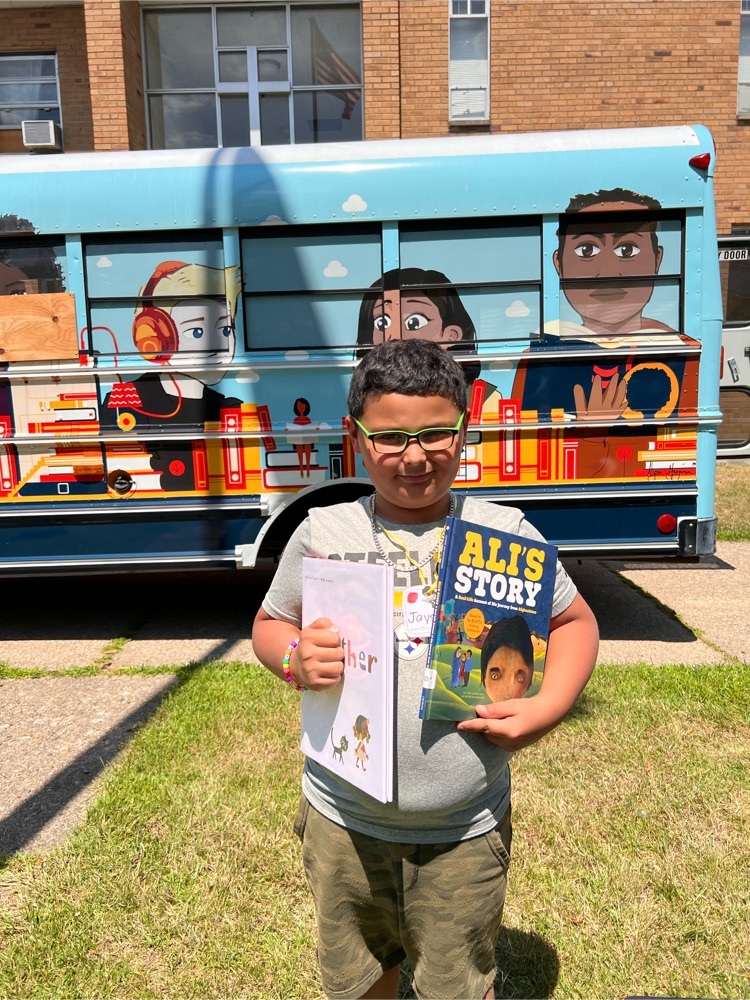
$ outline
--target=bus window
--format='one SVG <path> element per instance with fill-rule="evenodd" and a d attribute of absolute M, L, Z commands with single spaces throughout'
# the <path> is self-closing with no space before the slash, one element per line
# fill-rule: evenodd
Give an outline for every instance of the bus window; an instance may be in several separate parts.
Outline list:
<path fill-rule="evenodd" d="M 349 357 L 354 342 L 359 304 L 363 289 L 381 268 L 382 248 L 380 227 L 379 226 L 266 227 L 242 234 L 241 247 L 245 286 L 244 297 L 248 351 L 271 351 L 349 349 Z"/>
<path fill-rule="evenodd" d="M 0 296 L 7 297 L 0 318 L 0 363 L 76 360 L 78 355 L 74 298 L 66 292 L 66 261 L 65 246 L 60 240 L 35 236 L 30 222 L 15 216 L 0 216 Z"/>

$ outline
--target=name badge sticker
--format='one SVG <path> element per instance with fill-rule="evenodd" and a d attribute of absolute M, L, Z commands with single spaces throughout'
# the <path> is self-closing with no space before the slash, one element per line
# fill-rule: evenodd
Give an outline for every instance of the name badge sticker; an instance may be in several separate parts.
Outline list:
<path fill-rule="evenodd" d="M 411 638 L 428 638 L 431 634 L 435 607 L 424 597 L 424 587 L 419 586 L 405 589 L 402 596 L 402 608 L 403 620 L 407 635 Z"/>

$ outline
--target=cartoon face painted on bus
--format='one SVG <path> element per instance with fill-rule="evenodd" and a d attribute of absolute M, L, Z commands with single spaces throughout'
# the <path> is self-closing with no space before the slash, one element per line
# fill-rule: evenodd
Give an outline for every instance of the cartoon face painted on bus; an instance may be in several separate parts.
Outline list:
<path fill-rule="evenodd" d="M 217 269 L 198 264 L 187 264 L 177 261 L 167 261 L 159 266 L 141 291 L 141 304 L 135 315 L 132 332 L 135 345 L 146 360 L 178 370 L 196 364 L 206 367 L 189 375 L 205 385 L 213 385 L 222 379 L 226 366 L 233 360 L 236 342 L 235 327 L 236 305 L 240 290 L 241 277 L 238 268 Z"/>
<path fill-rule="evenodd" d="M 0 295 L 21 295 L 26 294 L 27 282 L 27 274 L 19 268 L 12 265 L 0 262 Z"/>
<path fill-rule="evenodd" d="M 655 279 L 663 258 L 663 248 L 658 244 L 655 221 L 633 221 L 627 217 L 620 221 L 613 217 L 584 218 L 592 213 L 613 212 L 641 212 L 645 209 L 658 209 L 661 205 L 656 199 L 619 188 L 576 197 L 571 201 L 567 211 L 576 214 L 576 221 L 565 221 L 559 232 L 559 246 L 552 258 L 560 276 L 565 297 L 580 316 L 583 325 L 591 332 L 604 336 L 619 335 L 645 329 L 665 331 L 671 329 L 657 320 L 644 318 L 643 311 L 652 297 Z"/>
<path fill-rule="evenodd" d="M 141 427 L 159 426 L 166 422 L 202 429 L 208 421 L 219 421 L 223 411 L 240 407 L 240 399 L 226 397 L 212 387 L 221 381 L 234 356 L 236 306 L 241 286 L 240 270 L 235 267 L 220 269 L 177 261 L 166 261 L 159 266 L 143 288 L 132 326 L 133 341 L 144 359 L 154 364 L 156 370 L 137 377 L 131 382 L 116 382 L 104 400 L 100 416 L 102 427 L 113 426 L 125 432 Z M 166 490 L 192 491 L 200 486 L 196 473 L 194 449 L 191 442 L 172 441 L 152 449 L 150 466 L 160 473 L 161 487 Z M 108 478 L 111 488 L 122 495 L 128 492 L 127 477 L 119 474 L 123 470 L 113 469 Z"/>
<path fill-rule="evenodd" d="M 661 209 L 659 200 L 620 188 L 573 196 L 567 210 L 574 217 L 561 220 L 558 248 L 552 256 L 565 298 L 580 316 L 581 325 L 555 320 L 545 325 L 544 337 L 530 347 L 528 354 L 560 347 L 589 348 L 577 358 L 567 358 L 554 365 L 532 366 L 526 355 L 518 364 L 512 391 L 513 398 L 520 399 L 522 411 L 536 411 L 537 419 L 550 421 L 554 410 L 567 414 L 566 436 L 571 442 L 567 478 L 592 479 L 642 475 L 645 470 L 642 457 L 650 451 L 654 427 L 636 433 L 627 427 L 627 422 L 660 419 L 693 413 L 697 396 L 697 361 L 678 356 L 656 362 L 639 359 L 637 347 L 651 336 L 673 335 L 675 345 L 696 343 L 658 320 L 644 316 L 664 254 L 657 238 L 657 220 L 644 218 L 644 212 Z M 585 427 L 588 421 L 599 421 L 599 426 Z M 590 351 L 591 346 L 602 348 L 601 352 Z"/>
<path fill-rule="evenodd" d="M 476 333 L 475 326 L 460 297 L 456 288 L 442 272 L 414 267 L 392 269 L 384 273 L 381 279 L 376 280 L 363 297 L 359 312 L 357 343 L 360 347 L 370 346 L 394 339 L 422 338 L 441 343 L 447 349 L 463 355 L 476 353 Z M 481 366 L 478 360 L 462 360 L 462 364 L 468 387 L 479 375 Z"/>
<path fill-rule="evenodd" d="M 421 338 L 452 345 L 460 345 L 463 351 L 473 349 L 475 342 L 475 327 L 455 288 L 440 271 L 417 268 L 390 269 L 370 287 L 374 290 L 365 294 L 360 309 L 357 341 L 359 345 L 372 345 L 395 339 Z"/>

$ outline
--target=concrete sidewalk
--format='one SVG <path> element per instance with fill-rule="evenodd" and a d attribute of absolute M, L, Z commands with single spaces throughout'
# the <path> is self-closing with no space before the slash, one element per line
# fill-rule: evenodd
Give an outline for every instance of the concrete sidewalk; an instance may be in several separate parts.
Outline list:
<path fill-rule="evenodd" d="M 582 565 L 566 563 L 567 568 L 597 616 L 601 635 L 599 663 L 624 663 L 641 661 L 655 665 L 669 663 L 700 664 L 729 662 L 734 657 L 750 662 L 750 618 L 746 599 L 750 591 L 750 542 L 719 542 L 716 554 L 695 565 L 625 561 L 587 562 Z"/>
<path fill-rule="evenodd" d="M 23 669 L 40 668 L 53 671 L 91 665 L 101 668 L 101 676 L 24 678 L 0 681 L 0 701 L 4 708 L 0 722 L 0 855 L 45 850 L 59 843 L 81 818 L 96 791 L 98 776 L 142 723 L 147 721 L 176 679 L 169 667 L 190 662 L 208 662 L 216 659 L 254 661 L 250 636 L 253 617 L 269 581 L 268 575 L 221 573 L 147 578 L 97 578 L 78 583 L 69 602 L 57 581 L 18 581 L 14 586 L 17 613 L 6 612 L 0 639 L 0 662 Z M 566 561 L 566 566 L 598 618 L 601 635 L 599 663 L 702 664 L 750 661 L 750 621 L 745 599 L 750 590 L 750 543 L 719 543 L 717 554 L 696 566 L 629 562 Z M 158 676 L 112 675 L 111 669 L 143 666 L 164 667 L 166 672 Z M 120 635 L 133 637 L 119 650 L 112 643 Z M 91 587 L 91 594 L 80 595 L 83 586 Z M 41 625 L 38 608 L 45 608 Z M 27 619 L 22 609 L 32 607 Z"/>

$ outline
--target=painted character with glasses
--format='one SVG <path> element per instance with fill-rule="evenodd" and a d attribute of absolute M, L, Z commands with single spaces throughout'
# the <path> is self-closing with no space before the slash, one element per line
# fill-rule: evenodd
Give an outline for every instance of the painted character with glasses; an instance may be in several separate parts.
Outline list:
<path fill-rule="evenodd" d="M 396 567 L 393 618 L 396 654 L 394 771 L 397 776 L 393 802 L 382 803 L 341 778 L 341 774 L 306 759 L 302 781 L 302 796 L 294 828 L 301 841 L 303 861 L 317 910 L 318 950 L 324 992 L 331 997 L 397 997 L 401 959 L 410 958 L 416 995 L 449 998 L 494 996 L 495 946 L 502 918 L 511 838 L 509 761 L 514 751 L 536 742 L 565 718 L 594 667 L 598 641 L 597 622 L 562 566 L 558 564 L 545 678 L 538 696 L 477 707 L 477 717 L 460 723 L 418 719 L 429 636 L 405 634 L 405 594 L 434 604 L 436 580 L 447 516 L 451 514 L 537 540 L 541 537 L 517 509 L 492 504 L 452 492 L 465 440 L 465 380 L 459 363 L 436 343 L 417 338 L 384 342 L 372 348 L 355 369 L 349 389 L 347 432 L 376 489 L 371 498 L 311 510 L 286 545 L 275 577 L 254 622 L 252 640 L 256 656 L 280 679 L 317 691 L 336 691 L 344 675 L 344 653 L 337 625 L 326 617 L 301 627 L 302 558 L 307 556 L 386 563 Z M 408 617 L 413 629 L 425 628 L 423 616 Z"/>

